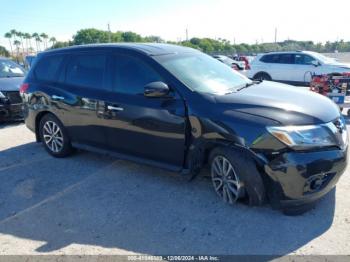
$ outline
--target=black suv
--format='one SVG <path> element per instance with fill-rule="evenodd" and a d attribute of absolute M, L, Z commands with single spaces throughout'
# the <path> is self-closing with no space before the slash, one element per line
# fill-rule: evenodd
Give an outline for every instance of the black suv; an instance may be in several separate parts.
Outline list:
<path fill-rule="evenodd" d="M 55 157 L 66 157 L 76 148 L 112 154 L 120 158 L 144 163 L 193 176 L 208 163 L 214 188 L 218 195 L 231 204 L 241 199 L 252 205 L 262 205 L 267 199 L 275 208 L 304 210 L 333 188 L 346 167 L 348 138 L 345 122 L 336 105 L 327 98 L 314 93 L 271 82 L 253 82 L 215 59 L 193 49 L 165 44 L 115 44 L 71 47 L 40 53 L 22 86 L 21 91 L 25 106 L 25 121 L 28 128 L 35 132 L 37 141 L 41 141 L 48 152 Z"/>

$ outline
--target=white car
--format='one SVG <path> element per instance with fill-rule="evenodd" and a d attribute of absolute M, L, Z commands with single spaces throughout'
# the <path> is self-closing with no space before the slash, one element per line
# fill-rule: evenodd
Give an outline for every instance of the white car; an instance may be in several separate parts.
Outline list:
<path fill-rule="evenodd" d="M 259 80 L 269 80 L 287 83 L 297 85 L 309 85 L 311 79 L 313 74 L 320 75 L 320 74 L 339 73 L 350 72 L 350 64 L 341 63 L 334 59 L 315 52 L 303 51 L 297 51 L 295 52 L 272 52 L 258 55 L 251 63 L 251 69 L 246 74 L 249 78 Z"/>
<path fill-rule="evenodd" d="M 240 61 L 234 60 L 226 56 L 222 55 L 214 55 L 213 57 L 223 63 L 227 65 L 236 70 L 245 70 L 245 68 L 246 66 L 244 61 Z"/>

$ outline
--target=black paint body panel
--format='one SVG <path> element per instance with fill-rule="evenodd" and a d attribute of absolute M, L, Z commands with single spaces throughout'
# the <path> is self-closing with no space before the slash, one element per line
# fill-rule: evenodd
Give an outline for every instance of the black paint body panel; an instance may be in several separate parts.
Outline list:
<path fill-rule="evenodd" d="M 183 52 L 197 52 L 186 48 L 149 45 L 101 45 L 86 47 L 78 47 L 52 51 L 39 55 L 36 64 L 44 55 L 64 54 L 69 58 L 70 54 L 78 52 L 105 52 L 111 57 L 115 54 L 126 54 L 140 58 L 160 74 L 171 89 L 170 97 L 152 98 L 143 96 L 120 94 L 107 89 L 86 89 L 55 82 L 50 83 L 37 81 L 32 73 L 34 66 L 25 81 L 29 86 L 27 93 L 23 95 L 25 106 L 25 122 L 29 129 L 38 132 L 38 118 L 49 111 L 58 117 L 66 127 L 73 144 L 83 148 L 105 153 L 112 152 L 119 157 L 166 168 L 175 171 L 190 172 L 206 163 L 206 153 L 215 146 L 222 145 L 243 148 L 256 161 L 269 193 L 280 206 L 287 201 L 295 201 L 299 204 L 308 199 L 314 201 L 330 190 L 345 169 L 347 158 L 347 149 L 342 150 L 338 148 L 315 152 L 295 152 L 271 136 L 267 131 L 266 126 L 293 125 L 308 125 L 326 123 L 340 117 L 339 109 L 328 99 L 310 92 L 302 91 L 277 83 L 263 82 L 229 95 L 220 96 L 193 92 L 160 65 L 157 61 L 157 56 L 174 55 Z M 303 191 L 307 178 L 319 173 L 335 173 L 325 187 L 309 195 Z M 64 100 L 52 100 L 53 95 L 64 97 Z M 107 109 L 111 107 L 122 108 L 121 112 Z M 111 86 L 111 79 L 107 77 L 105 84 Z"/>

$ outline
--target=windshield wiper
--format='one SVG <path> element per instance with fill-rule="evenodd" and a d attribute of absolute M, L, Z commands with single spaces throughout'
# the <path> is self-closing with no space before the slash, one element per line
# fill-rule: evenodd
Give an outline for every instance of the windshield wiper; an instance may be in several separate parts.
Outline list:
<path fill-rule="evenodd" d="M 250 87 L 250 86 L 259 84 L 263 81 L 259 80 L 255 80 L 253 81 L 249 83 L 248 83 L 242 87 L 241 87 L 235 90 L 237 91 L 237 92 L 243 89 Z"/>

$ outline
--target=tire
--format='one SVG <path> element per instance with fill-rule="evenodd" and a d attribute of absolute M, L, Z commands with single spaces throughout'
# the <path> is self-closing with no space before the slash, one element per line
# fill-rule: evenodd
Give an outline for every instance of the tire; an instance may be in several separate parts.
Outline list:
<path fill-rule="evenodd" d="M 253 78 L 254 80 L 258 80 L 265 81 L 263 80 L 269 81 L 273 80 L 272 79 L 270 75 L 264 72 L 263 72 L 256 74 Z"/>
<path fill-rule="evenodd" d="M 69 137 L 65 128 L 61 122 L 58 118 L 51 114 L 46 114 L 41 118 L 39 126 L 39 132 L 40 138 L 47 152 L 51 155 L 58 158 L 62 158 L 70 155 L 73 151 L 70 141 Z"/>
<path fill-rule="evenodd" d="M 265 201 L 265 188 L 261 176 L 257 169 L 255 161 L 242 150 L 229 147 L 219 147 L 212 150 L 209 157 L 210 169 L 211 176 L 214 189 L 219 196 L 226 202 L 233 204 L 240 200 L 247 200 L 248 204 L 254 206 L 262 205 Z M 221 171 L 219 165 L 219 164 L 221 164 Z M 231 167 L 228 166 L 229 163 Z"/>
<path fill-rule="evenodd" d="M 287 216 L 299 216 L 304 214 L 308 212 L 314 208 L 316 204 L 317 203 L 310 203 L 312 204 L 307 204 L 300 206 L 286 208 L 282 209 L 283 214 Z"/>

